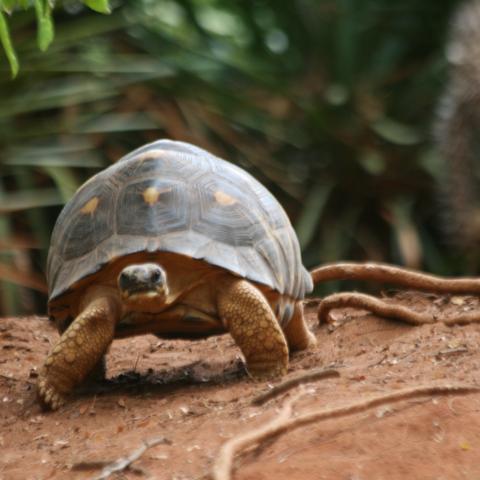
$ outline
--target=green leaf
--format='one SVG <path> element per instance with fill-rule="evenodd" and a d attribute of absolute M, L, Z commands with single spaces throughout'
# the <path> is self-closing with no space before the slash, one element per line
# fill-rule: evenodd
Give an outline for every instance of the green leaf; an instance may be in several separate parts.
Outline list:
<path fill-rule="evenodd" d="M 410 126 L 401 123 L 392 119 L 384 117 L 372 123 L 371 127 L 374 132 L 385 140 L 386 140 L 394 144 L 409 146 L 418 144 L 421 140 L 420 136 L 416 130 Z"/>
<path fill-rule="evenodd" d="M 60 196 L 65 204 L 73 195 L 79 187 L 81 183 L 78 180 L 74 174 L 73 170 L 63 167 L 49 166 L 45 166 L 44 169 L 47 173 L 54 181 L 58 189 Z"/>
<path fill-rule="evenodd" d="M 302 249 L 306 248 L 309 244 L 313 237 L 316 229 L 320 220 L 325 206 L 330 196 L 331 191 L 334 186 L 333 184 L 326 185 L 318 184 L 311 191 L 308 195 L 305 202 L 304 207 L 295 227 L 299 240 Z"/>
<path fill-rule="evenodd" d="M 15 78 L 18 73 L 19 65 L 17 57 L 14 49 L 12 44 L 7 22 L 4 15 L 0 10 L 0 41 L 5 51 L 7 58 L 9 62 L 12 75 L 12 78 Z"/>
<path fill-rule="evenodd" d="M 17 3 L 17 1 L 15 0 L 0 0 L 0 4 L 2 8 L 2 10 L 8 13 L 9 14 L 12 12 Z"/>
<path fill-rule="evenodd" d="M 100 13 L 109 14 L 111 13 L 111 9 L 108 0 L 84 0 L 84 4 L 90 8 L 91 9 Z"/>
<path fill-rule="evenodd" d="M 35 0 L 35 7 L 37 18 L 38 29 L 37 34 L 37 43 L 41 51 L 46 51 L 53 40 L 54 36 L 54 30 L 52 18 L 51 13 L 51 7 L 48 0 Z"/>
<path fill-rule="evenodd" d="M 0 214 L 12 213 L 19 211 L 63 204 L 63 200 L 58 190 L 54 188 L 34 188 L 36 189 L 23 190 L 15 192 L 3 193 L 2 200 L 0 207 Z"/>

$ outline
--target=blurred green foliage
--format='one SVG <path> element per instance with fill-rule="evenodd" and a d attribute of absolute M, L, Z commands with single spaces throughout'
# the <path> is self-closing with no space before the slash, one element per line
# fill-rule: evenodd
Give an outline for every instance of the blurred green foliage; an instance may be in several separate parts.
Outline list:
<path fill-rule="evenodd" d="M 432 144 L 431 125 L 447 73 L 443 52 L 449 18 L 459 1 L 413 0 L 293 0 L 285 3 L 272 0 L 221 1 L 217 0 L 119 0 L 111 2 L 112 12 L 106 16 L 96 14 L 78 2 L 64 2 L 54 10 L 55 38 L 45 53 L 37 49 L 35 11 L 21 9 L 9 18 L 10 32 L 23 67 L 12 82 L 6 57 L 0 60 L 0 313 L 44 311 L 43 273 L 50 233 L 61 206 L 82 182 L 99 169 L 141 144 L 164 137 L 192 142 L 242 166 L 264 183 L 284 205 L 299 235 L 306 266 L 344 259 L 388 261 L 441 273 L 467 273 L 467 260 L 442 241 L 436 184 L 442 180 L 442 166 Z"/>
<path fill-rule="evenodd" d="M 9 62 L 12 75 L 14 78 L 18 74 L 19 64 L 13 43 L 12 42 L 7 19 L 5 14 L 10 15 L 18 9 L 34 9 L 37 23 L 37 42 L 38 48 L 42 51 L 47 50 L 54 37 L 54 27 L 52 15 L 52 11 L 55 4 L 55 0 L 0 0 L 0 43 Z M 96 11 L 103 13 L 110 13 L 110 8 L 108 0 L 84 0 L 83 4 Z"/>

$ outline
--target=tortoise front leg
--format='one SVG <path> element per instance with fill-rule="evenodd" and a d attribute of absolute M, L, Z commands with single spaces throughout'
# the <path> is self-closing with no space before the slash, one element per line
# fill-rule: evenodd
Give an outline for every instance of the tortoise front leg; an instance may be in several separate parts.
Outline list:
<path fill-rule="evenodd" d="M 47 408 L 58 409 L 64 402 L 65 397 L 92 372 L 101 360 L 112 341 L 114 336 L 115 326 L 120 316 L 120 310 L 118 302 L 112 297 L 105 296 L 93 298 L 62 335 L 58 342 L 49 354 L 40 373 L 38 381 L 38 395 L 40 400 Z"/>
<path fill-rule="evenodd" d="M 248 371 L 253 377 L 264 378 L 279 376 L 286 373 L 288 365 L 288 348 L 286 340 L 281 328 L 267 300 L 257 288 L 244 279 L 231 279 L 222 281 L 222 285 L 217 295 L 218 312 L 224 324 L 245 356 Z"/>

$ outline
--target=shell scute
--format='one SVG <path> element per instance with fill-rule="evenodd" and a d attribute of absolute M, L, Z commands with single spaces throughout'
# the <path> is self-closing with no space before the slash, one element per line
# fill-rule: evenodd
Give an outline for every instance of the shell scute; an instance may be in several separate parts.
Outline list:
<path fill-rule="evenodd" d="M 161 230 L 170 232 L 184 230 L 189 226 L 189 206 L 190 199 L 184 182 L 171 179 L 154 178 L 128 184 L 120 191 L 115 210 L 117 230 L 118 235 L 137 235 L 141 236 L 150 235 L 156 236 L 160 234 Z M 155 188 L 159 193 L 158 199 L 152 204 L 145 201 L 144 194 L 146 189 Z"/>

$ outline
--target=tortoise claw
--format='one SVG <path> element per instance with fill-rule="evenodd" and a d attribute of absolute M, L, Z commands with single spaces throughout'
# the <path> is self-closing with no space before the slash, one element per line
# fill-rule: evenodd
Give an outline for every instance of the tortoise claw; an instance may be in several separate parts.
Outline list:
<path fill-rule="evenodd" d="M 52 410 L 56 410 L 63 406 L 65 402 L 64 396 L 57 391 L 55 387 L 51 384 L 45 376 L 40 376 L 37 387 L 37 394 L 40 402 L 44 408 Z"/>
<path fill-rule="evenodd" d="M 274 361 L 264 360 L 260 362 L 249 362 L 247 365 L 247 370 L 249 375 L 253 380 L 257 381 L 272 380 L 277 379 L 283 376 L 287 373 L 287 365 Z"/>

